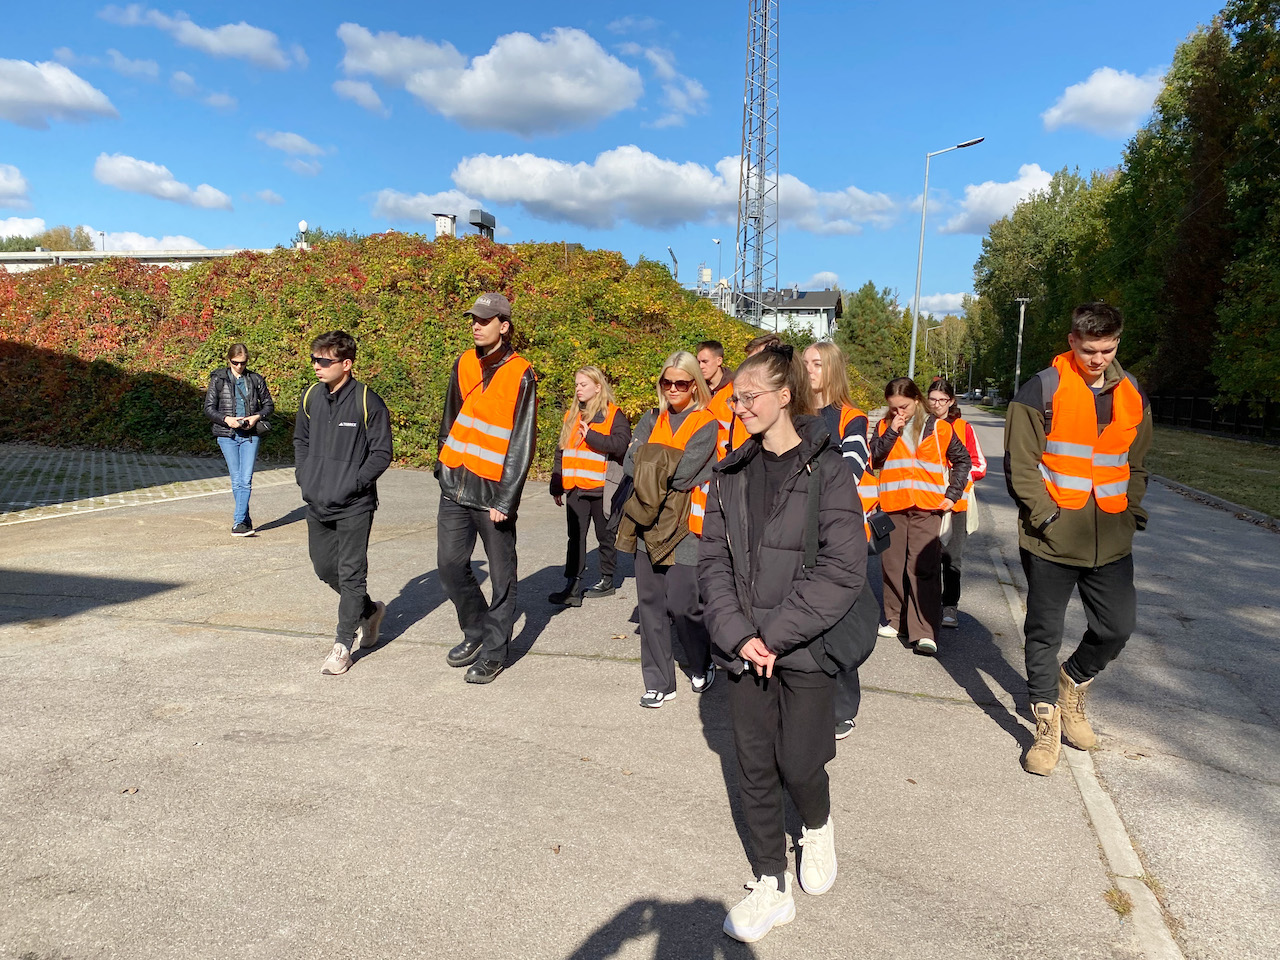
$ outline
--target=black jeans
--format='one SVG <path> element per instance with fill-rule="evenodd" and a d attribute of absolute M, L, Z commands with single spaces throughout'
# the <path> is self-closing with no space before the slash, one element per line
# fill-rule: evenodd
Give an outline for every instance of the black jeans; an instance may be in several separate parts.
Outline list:
<path fill-rule="evenodd" d="M 842 670 L 836 674 L 833 698 L 833 709 L 834 721 L 838 723 L 856 718 L 860 708 L 861 694 L 859 668 L 849 670 Z"/>
<path fill-rule="evenodd" d="M 784 784 L 806 828 L 824 826 L 830 815 L 829 779 L 824 765 L 834 757 L 836 750 L 831 721 L 834 679 L 824 673 L 776 669 L 771 679 L 763 679 L 752 671 L 730 676 L 729 697 L 739 775 L 739 789 L 756 875 L 781 875 L 787 867 L 783 788 Z"/>
<path fill-rule="evenodd" d="M 1120 653 L 1136 625 L 1136 593 L 1133 580 L 1133 560 L 1131 555 L 1098 568 L 1068 566 L 1043 559 L 1024 549 L 1019 552 L 1028 584 L 1027 611 L 1024 626 L 1026 666 L 1031 703 L 1056 703 L 1058 698 L 1058 656 L 1063 637 L 1065 613 L 1073 591 L 1077 588 L 1086 614 L 1087 628 L 1080 644 L 1062 667 L 1076 683 L 1086 682 L 1098 674 Z"/>
<path fill-rule="evenodd" d="M 437 530 L 437 569 L 447 596 L 455 604 L 459 625 L 466 639 L 481 641 L 480 659 L 504 661 L 507 656 L 516 617 L 517 580 L 516 529 L 512 519 L 496 524 L 491 519 L 487 509 L 465 507 L 442 496 L 438 507 Z M 483 544 L 489 567 L 492 601 L 486 601 L 471 566 L 477 534 Z"/>
<path fill-rule="evenodd" d="M 963 557 L 968 535 L 967 512 L 952 513 L 952 528 L 948 542 L 942 546 L 941 568 L 942 576 L 942 591 L 941 602 L 943 606 L 958 606 L 961 594 L 961 580 Z"/>
<path fill-rule="evenodd" d="M 575 488 L 566 495 L 565 502 L 567 510 L 568 542 L 565 576 L 571 580 L 580 580 L 585 572 L 588 529 L 593 523 L 599 548 L 600 568 L 600 579 L 612 583 L 616 565 L 615 531 L 609 528 L 603 507 L 603 492 L 598 490 L 595 496 L 586 496 Z"/>
<path fill-rule="evenodd" d="M 317 577 L 340 595 L 335 642 L 352 647 L 359 621 L 373 613 L 374 605 L 367 593 L 367 551 L 374 514 L 370 511 L 338 520 L 323 521 L 307 516 L 309 554 Z"/>
<path fill-rule="evenodd" d="M 697 578 L 697 568 L 693 565 L 677 564 L 653 566 L 646 551 L 637 548 L 635 556 L 638 607 L 641 639 L 641 666 L 645 689 L 667 694 L 675 692 L 677 679 L 671 640 L 671 627 L 674 622 L 677 637 L 688 659 L 691 673 L 696 676 L 705 675 L 711 666 L 710 638 L 703 620 L 703 610 Z"/>

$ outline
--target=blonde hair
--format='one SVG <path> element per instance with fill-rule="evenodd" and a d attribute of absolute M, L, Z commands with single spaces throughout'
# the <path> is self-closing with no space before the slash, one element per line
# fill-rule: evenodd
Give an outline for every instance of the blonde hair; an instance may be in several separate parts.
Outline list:
<path fill-rule="evenodd" d="M 667 368 L 676 368 L 689 375 L 694 380 L 694 385 L 691 389 L 691 403 L 685 410 L 702 409 L 708 405 L 711 399 L 711 394 L 694 355 L 687 351 L 681 350 L 673 353 L 666 359 L 659 373 L 659 379 Z M 659 386 L 657 390 L 659 414 L 668 412 L 669 406 L 664 392 Z"/>
<path fill-rule="evenodd" d="M 579 409 L 583 422 L 590 424 L 600 413 L 607 410 L 609 405 L 616 402 L 607 376 L 598 366 L 588 365 L 575 370 L 575 377 L 580 374 L 587 377 L 600 387 L 599 393 L 584 406 L 580 406 L 575 394 L 573 405 Z M 575 421 L 574 417 L 568 417 L 563 424 L 559 439 L 559 447 L 567 450 L 573 436 Z"/>
<path fill-rule="evenodd" d="M 839 409 L 853 406 L 847 372 L 847 360 L 842 350 L 834 342 L 818 341 L 806 348 L 806 352 L 810 349 L 816 350 L 821 360 L 821 388 L 815 392 L 815 406 L 820 393 L 823 406 L 835 406 Z"/>

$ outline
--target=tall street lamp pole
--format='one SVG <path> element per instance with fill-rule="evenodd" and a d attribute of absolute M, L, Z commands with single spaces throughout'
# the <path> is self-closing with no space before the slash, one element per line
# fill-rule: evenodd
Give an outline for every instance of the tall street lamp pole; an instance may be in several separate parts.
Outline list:
<path fill-rule="evenodd" d="M 716 287 L 717 295 L 717 304 L 723 311 L 722 280 L 722 259 L 723 249 L 721 245 L 721 240 L 717 238 L 713 238 L 712 242 L 717 246 L 718 256 L 717 279 Z"/>
<path fill-rule="evenodd" d="M 923 195 L 918 259 L 913 307 L 913 322 L 910 345 L 910 352 L 908 376 L 914 378 L 915 361 L 919 322 L 921 281 L 927 205 L 927 197 L 930 161 L 933 156 L 959 149 L 970 147 L 982 143 L 985 137 L 978 137 L 938 151 L 927 153 Z"/>
<path fill-rule="evenodd" d="M 1017 345 L 1015 365 L 1015 375 L 1013 392 L 1016 396 L 1020 383 L 1020 368 L 1024 321 L 1026 304 L 1029 302 L 1029 298 L 1015 298 L 1019 305 L 1019 319 Z"/>

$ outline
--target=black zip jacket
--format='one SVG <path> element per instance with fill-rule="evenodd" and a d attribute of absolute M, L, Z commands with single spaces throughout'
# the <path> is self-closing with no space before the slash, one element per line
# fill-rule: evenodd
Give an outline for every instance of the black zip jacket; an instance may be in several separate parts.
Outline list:
<path fill-rule="evenodd" d="M 350 379 L 334 394 L 321 383 L 302 395 L 294 431 L 295 477 L 311 517 L 324 521 L 332 521 L 376 510 L 378 503 L 376 482 L 389 466 L 392 458 L 392 437 L 388 407 L 377 394 L 355 379 Z"/>
<path fill-rule="evenodd" d="M 588 429 L 585 439 L 585 444 L 595 452 L 604 455 L 612 462 L 621 465 L 631 440 L 631 427 L 625 413 L 619 409 L 611 428 L 611 432 L 606 435 Z M 562 459 L 564 450 L 558 446 L 555 456 L 550 487 L 552 497 L 564 495 Z M 603 497 L 605 490 L 602 488 L 597 490 L 579 491 L 580 495 L 590 498 L 595 497 Z M 607 409 L 602 411 L 590 422 L 594 424 L 603 423 L 607 414 Z"/>
<path fill-rule="evenodd" d="M 950 443 L 943 455 L 949 463 L 950 477 L 945 497 L 957 503 L 963 496 L 972 466 L 972 459 L 962 439 L 953 431 Z M 900 435 L 891 425 L 891 418 L 886 417 L 886 429 L 884 433 L 874 435 L 870 441 L 871 464 L 877 470 L 881 469 L 891 453 Z M 937 418 L 929 414 L 922 430 L 920 445 L 935 432 Z"/>
<path fill-rule="evenodd" d="M 225 417 L 235 415 L 234 375 L 228 366 L 214 371 L 210 378 L 202 409 L 212 425 L 212 432 L 215 437 L 250 436 L 255 434 L 254 430 L 241 431 L 226 427 Z M 269 420 L 274 412 L 274 402 L 263 377 L 255 372 L 247 370 L 243 376 L 247 378 L 248 394 L 245 416 L 260 414 L 263 420 Z"/>
<path fill-rule="evenodd" d="M 796 428 L 802 439 L 795 472 L 784 481 L 766 518 L 755 551 L 749 551 L 750 525 L 761 519 L 751 516 L 748 504 L 748 463 L 760 453 L 760 444 L 753 438 L 714 467 L 701 542 L 698 569 L 706 624 L 710 632 L 715 662 L 736 674 L 745 669 L 737 652 L 748 639 L 757 635 L 778 658 L 776 666 L 813 673 L 823 669 L 810 646 L 814 637 L 833 626 L 850 610 L 866 582 L 866 542 L 857 484 L 839 452 L 831 444 L 827 426 L 817 417 L 796 417 Z M 818 559 L 813 570 L 803 570 L 808 486 L 812 482 L 820 483 Z"/>
<path fill-rule="evenodd" d="M 513 428 L 500 480 L 492 481 L 478 476 L 464 467 L 451 468 L 438 461 L 434 472 L 444 497 L 467 507 L 482 509 L 497 509 L 511 520 L 515 516 L 533 457 L 536 443 L 536 379 L 531 366 L 524 374 L 518 390 Z M 459 390 L 458 361 L 454 363 L 438 438 L 437 457 L 444 444 L 461 409 L 464 398 Z M 482 388 L 487 388 L 495 372 L 516 354 L 505 344 L 489 356 L 480 356 L 482 375 Z"/>

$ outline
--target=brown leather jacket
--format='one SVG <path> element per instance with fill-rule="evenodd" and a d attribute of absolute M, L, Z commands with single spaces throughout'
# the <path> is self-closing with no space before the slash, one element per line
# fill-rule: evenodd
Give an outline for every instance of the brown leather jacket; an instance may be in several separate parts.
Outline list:
<path fill-rule="evenodd" d="M 652 564 L 659 565 L 669 558 L 676 546 L 689 532 L 687 520 L 692 492 L 671 489 L 670 482 L 684 453 L 681 449 L 658 443 L 645 443 L 635 449 L 633 455 L 634 468 L 633 493 L 625 504 L 616 539 L 617 550 L 634 554 L 637 549 L 637 539 L 642 538 Z"/>

